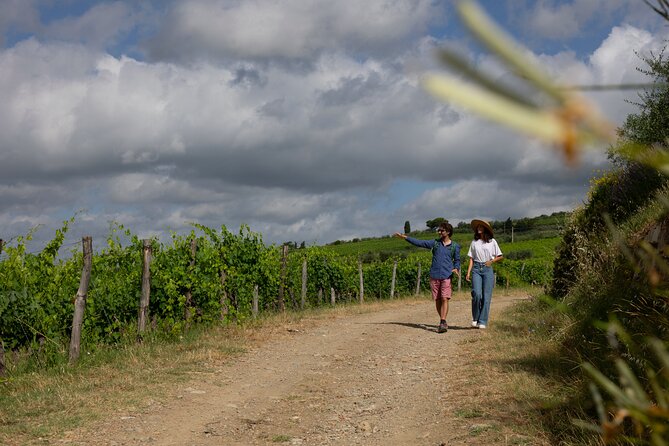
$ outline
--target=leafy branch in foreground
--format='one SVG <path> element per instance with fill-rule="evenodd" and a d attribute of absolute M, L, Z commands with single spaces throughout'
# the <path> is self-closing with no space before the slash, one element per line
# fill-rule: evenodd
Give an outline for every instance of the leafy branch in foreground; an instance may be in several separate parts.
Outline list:
<path fill-rule="evenodd" d="M 423 81 L 425 88 L 439 98 L 470 109 L 480 115 L 560 147 L 568 164 L 573 164 L 580 149 L 588 144 L 595 143 L 605 146 L 616 142 L 613 127 L 595 108 L 573 89 L 564 89 L 551 80 L 502 29 L 496 26 L 472 0 L 463 0 L 458 3 L 458 10 L 465 24 L 476 38 L 493 52 L 532 92 L 532 97 L 541 96 L 541 103 L 500 84 L 474 68 L 451 50 L 441 50 L 440 57 L 445 63 L 468 78 L 469 83 L 440 75 L 427 75 Z M 605 443 L 622 441 L 657 446 L 669 444 L 669 355 L 665 341 L 651 337 L 639 349 L 621 326 L 613 321 L 603 325 L 613 338 L 623 340 L 627 351 L 614 360 L 620 383 L 615 383 L 593 364 L 585 363 L 582 368 L 593 381 L 590 387 L 599 419 L 599 425 L 579 420 L 577 424 L 600 434 Z M 648 166 L 666 176 L 658 184 L 664 184 L 669 173 L 669 137 L 666 133 L 669 105 L 669 65 L 661 56 L 646 60 L 655 78 L 651 91 L 642 93 L 641 114 L 630 116 L 618 135 L 621 139 L 619 146 L 613 149 L 613 156 Z M 611 221 L 604 216 L 614 243 L 627 259 L 640 280 L 649 287 L 651 299 L 657 299 L 660 306 L 669 306 L 669 268 L 667 248 L 657 248 L 643 239 L 631 244 L 618 232 Z M 669 210 L 669 204 L 665 203 L 663 213 L 656 222 L 661 232 Z M 611 406 L 607 408 L 597 385 L 612 398 Z M 644 358 L 647 351 L 652 351 L 658 360 L 656 365 Z M 667 2 L 660 0 L 661 13 L 666 13 Z M 658 330 L 666 335 L 668 324 L 664 323 Z"/>
<path fill-rule="evenodd" d="M 583 369 L 597 385 L 591 384 L 590 388 L 600 421 L 599 425 L 577 420 L 573 422 L 586 429 L 599 433 L 603 441 L 607 444 L 620 440 L 656 446 L 663 446 L 667 444 L 666 438 L 669 433 L 669 365 L 669 351 L 662 341 L 650 338 L 648 345 L 656 356 L 658 366 L 654 366 L 649 362 L 644 366 L 649 389 L 641 383 L 628 363 L 623 358 L 616 358 L 615 364 L 619 377 L 619 385 L 612 381 L 590 363 L 582 364 Z M 609 322 L 609 331 L 614 330 L 620 338 L 628 339 L 629 335 L 615 322 Z M 613 399 L 613 408 L 607 408 L 597 386 L 606 391 Z M 633 427 L 633 437 L 625 433 L 624 423 L 629 420 Z M 606 413 L 612 413 L 611 418 Z"/>
<path fill-rule="evenodd" d="M 527 56 L 525 51 L 500 28 L 472 1 L 465 0 L 458 3 L 458 10 L 464 22 L 475 37 L 492 52 L 518 76 L 517 80 L 543 97 L 546 105 L 535 102 L 473 68 L 457 54 L 448 49 L 441 50 L 440 55 L 443 61 L 470 79 L 471 83 L 465 83 L 454 78 L 435 74 L 427 75 L 423 81 L 425 88 L 439 98 L 467 108 L 485 117 L 559 146 L 562 150 L 568 163 L 575 163 L 578 150 L 587 143 L 612 143 L 615 136 L 613 125 L 601 116 L 597 109 L 576 91 L 566 89 L 558 85 L 532 60 Z"/>

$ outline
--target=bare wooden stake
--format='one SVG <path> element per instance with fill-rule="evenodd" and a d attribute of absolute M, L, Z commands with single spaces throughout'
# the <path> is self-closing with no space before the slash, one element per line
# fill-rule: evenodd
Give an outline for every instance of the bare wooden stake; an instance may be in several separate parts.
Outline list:
<path fill-rule="evenodd" d="M 393 265 L 392 278 L 391 285 L 390 298 L 392 299 L 394 298 L 395 290 L 396 278 L 397 264 L 397 260 L 395 260 Z"/>
<path fill-rule="evenodd" d="M 284 292 L 286 277 L 286 267 L 287 261 L 288 245 L 284 244 L 282 247 L 282 255 L 280 277 L 278 300 L 279 311 L 283 312 L 285 311 Z"/>
<path fill-rule="evenodd" d="M 220 272 L 221 290 L 221 296 L 220 300 L 221 308 L 221 320 L 225 320 L 225 319 L 229 313 L 229 307 L 227 291 L 225 290 L 225 286 L 227 279 L 227 274 L 222 268 Z"/>
<path fill-rule="evenodd" d="M 418 263 L 418 268 L 416 285 L 415 294 L 418 295 L 420 294 L 421 276 L 421 272 L 422 264 L 420 263 Z"/>
<path fill-rule="evenodd" d="M 192 294 L 192 289 L 189 288 L 185 293 L 184 316 L 188 326 L 191 316 Z M 190 244 L 191 250 L 191 254 L 190 267 L 189 272 L 192 273 L 195 265 L 195 261 L 197 249 L 197 239 L 193 238 Z"/>
<path fill-rule="evenodd" d="M 330 289 L 331 299 L 331 305 L 334 306 L 336 302 L 336 297 L 334 288 L 331 287 Z"/>
<path fill-rule="evenodd" d="M 149 305 L 150 301 L 150 267 L 152 255 L 151 239 L 143 239 L 143 265 L 140 304 L 138 322 L 138 333 L 141 340 L 141 334 L 145 331 L 148 318 Z"/>
<path fill-rule="evenodd" d="M 259 293 L 259 289 L 258 285 L 254 285 L 253 296 L 252 309 L 253 319 L 257 318 L 259 311 L 258 307 Z"/>
<path fill-rule="evenodd" d="M 90 236 L 82 237 L 83 255 L 83 265 L 79 288 L 74 299 L 74 312 L 71 338 L 69 354 L 69 360 L 70 364 L 76 363 L 80 355 L 81 331 L 85 310 L 87 294 L 90 281 L 92 264 L 92 239 Z"/>
<path fill-rule="evenodd" d="M 364 302 L 364 282 L 362 264 L 362 260 L 358 258 L 359 285 L 359 302 L 362 303 Z"/>
<path fill-rule="evenodd" d="M 307 258 L 303 259 L 302 268 L 302 276 L 301 299 L 301 309 L 304 309 L 306 304 L 307 282 L 307 261 L 306 259 Z"/>

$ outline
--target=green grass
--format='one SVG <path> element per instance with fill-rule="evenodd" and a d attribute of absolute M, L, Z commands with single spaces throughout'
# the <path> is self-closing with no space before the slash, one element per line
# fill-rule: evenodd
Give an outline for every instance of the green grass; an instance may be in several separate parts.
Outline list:
<path fill-rule="evenodd" d="M 515 288 L 527 286 L 545 287 L 551 283 L 556 248 L 561 241 L 561 237 L 549 237 L 529 240 L 523 240 L 511 242 L 498 241 L 502 251 L 506 256 L 505 260 L 494 267 L 498 277 L 497 285 Z M 324 247 L 340 256 L 360 258 L 365 262 L 376 261 L 382 261 L 389 258 L 405 258 L 410 255 L 419 257 L 425 261 L 429 262 L 430 254 L 428 250 L 416 247 L 399 238 L 387 236 L 380 238 L 338 243 Z M 461 271 L 466 272 L 469 260 L 467 254 L 472 238 L 471 231 L 454 233 L 453 239 L 461 245 Z M 436 233 L 429 232 L 411 233 L 416 239 L 431 239 L 436 238 Z M 509 255 L 515 252 L 523 253 L 517 259 Z M 466 289 L 468 285 L 463 276 L 462 284 Z"/>
<path fill-rule="evenodd" d="M 546 260 L 553 261 L 555 254 L 555 250 L 561 239 L 560 237 L 554 237 L 550 238 L 546 238 L 533 240 L 525 240 L 512 243 L 499 243 L 501 251 L 506 254 L 515 251 L 519 251 L 528 250 L 533 253 L 532 259 Z"/>
<path fill-rule="evenodd" d="M 326 248 L 342 256 L 350 256 L 355 257 L 369 253 L 378 253 L 385 252 L 391 255 L 406 255 L 420 249 L 401 239 L 390 236 L 385 237 L 327 245 Z M 555 249 L 562 238 L 556 236 L 554 237 L 508 242 L 498 242 L 503 253 L 515 251 L 531 250 L 533 254 L 533 259 L 544 259 L 552 261 Z M 454 233 L 453 240 L 460 245 L 463 259 L 466 255 L 473 235 L 469 232 L 464 233 Z M 438 234 L 429 232 L 411 233 L 412 237 L 419 239 L 436 239 Z"/>
<path fill-rule="evenodd" d="M 464 419 L 473 418 L 479 418 L 484 416 L 484 414 L 481 410 L 477 409 L 473 408 L 475 409 L 459 409 L 455 410 L 455 415 L 460 418 L 466 418 Z"/>

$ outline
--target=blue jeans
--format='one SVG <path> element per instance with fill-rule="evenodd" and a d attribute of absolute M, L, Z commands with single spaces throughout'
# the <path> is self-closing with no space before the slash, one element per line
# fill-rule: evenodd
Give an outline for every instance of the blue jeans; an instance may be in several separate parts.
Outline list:
<path fill-rule="evenodd" d="M 474 262 L 471 279 L 472 281 L 472 320 L 487 326 L 494 283 L 494 275 L 493 268 L 482 263 Z"/>

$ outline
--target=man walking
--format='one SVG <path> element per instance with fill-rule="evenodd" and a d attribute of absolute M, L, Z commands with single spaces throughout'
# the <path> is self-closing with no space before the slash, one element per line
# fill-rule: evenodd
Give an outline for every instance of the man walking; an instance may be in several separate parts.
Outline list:
<path fill-rule="evenodd" d="M 447 331 L 448 325 L 446 320 L 448 312 L 448 302 L 452 294 L 451 278 L 454 272 L 459 275 L 460 265 L 460 246 L 451 239 L 453 228 L 449 223 L 444 222 L 439 225 L 438 231 L 440 238 L 433 240 L 421 240 L 409 237 L 405 234 L 395 233 L 394 236 L 405 239 L 408 242 L 416 246 L 431 249 L 432 253 L 432 261 L 430 271 L 430 284 L 432 294 L 440 320 L 437 332 L 442 333 Z"/>

